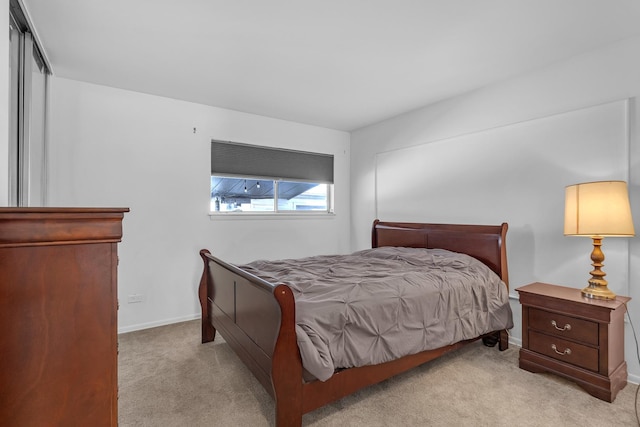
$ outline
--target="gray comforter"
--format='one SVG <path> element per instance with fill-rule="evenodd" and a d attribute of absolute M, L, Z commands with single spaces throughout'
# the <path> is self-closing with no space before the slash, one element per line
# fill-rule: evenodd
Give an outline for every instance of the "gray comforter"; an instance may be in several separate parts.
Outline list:
<path fill-rule="evenodd" d="M 296 327 L 298 344 L 305 369 L 315 377 L 324 381 L 331 377 L 336 369 L 383 363 L 406 355 L 437 348 L 494 331 L 513 328 L 513 324 L 507 288 L 497 275 L 479 261 L 469 256 L 439 249 L 425 249 L 385 247 L 360 251 L 349 255 L 317 256 L 295 260 L 259 261 L 240 267 L 273 283 L 286 283 L 293 290 L 296 303 Z"/>

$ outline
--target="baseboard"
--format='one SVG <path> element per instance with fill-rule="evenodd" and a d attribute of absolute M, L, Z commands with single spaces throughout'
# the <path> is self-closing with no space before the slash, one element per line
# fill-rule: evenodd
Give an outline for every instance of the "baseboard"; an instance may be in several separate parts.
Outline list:
<path fill-rule="evenodd" d="M 128 326 L 126 327 L 118 328 L 118 334 L 126 333 L 141 330 L 182 322 L 187 321 L 193 320 L 201 318 L 201 313 L 195 313 L 195 314 L 168 319 L 165 319 L 157 321 L 137 324 Z"/>
<path fill-rule="evenodd" d="M 636 385 L 640 384 L 640 376 L 631 374 L 628 374 L 627 376 L 627 380 L 628 382 Z"/>

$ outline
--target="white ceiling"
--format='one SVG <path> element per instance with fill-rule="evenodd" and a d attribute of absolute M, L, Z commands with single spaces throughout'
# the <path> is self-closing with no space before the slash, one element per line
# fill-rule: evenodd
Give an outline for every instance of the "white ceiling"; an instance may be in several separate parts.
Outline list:
<path fill-rule="evenodd" d="M 22 0 L 56 76 L 99 84 L 324 127 L 349 131 L 532 70 L 640 33 L 640 1 L 636 0 L 81 0 Z"/>

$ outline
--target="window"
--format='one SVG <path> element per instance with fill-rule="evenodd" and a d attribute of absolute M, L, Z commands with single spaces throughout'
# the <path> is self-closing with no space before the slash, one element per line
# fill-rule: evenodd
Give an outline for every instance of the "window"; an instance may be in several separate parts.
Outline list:
<path fill-rule="evenodd" d="M 212 140 L 211 152 L 210 210 L 214 213 L 245 212 L 262 213 L 299 213 L 320 212 L 329 213 L 333 212 L 332 196 L 333 190 L 333 155 L 271 148 L 237 143 Z"/>

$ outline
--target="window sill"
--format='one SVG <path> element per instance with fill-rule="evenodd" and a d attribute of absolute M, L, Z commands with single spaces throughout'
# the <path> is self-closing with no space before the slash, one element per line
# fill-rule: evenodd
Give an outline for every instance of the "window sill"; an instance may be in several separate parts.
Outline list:
<path fill-rule="evenodd" d="M 231 212 L 223 213 L 209 212 L 209 216 L 211 221 L 224 220 L 242 220 L 246 219 L 249 220 L 262 219 L 275 220 L 308 219 L 331 219 L 335 218 L 335 213 L 318 212 L 316 213 L 288 213 L 282 212 L 278 213 L 268 212 L 260 213 L 262 212 Z"/>

